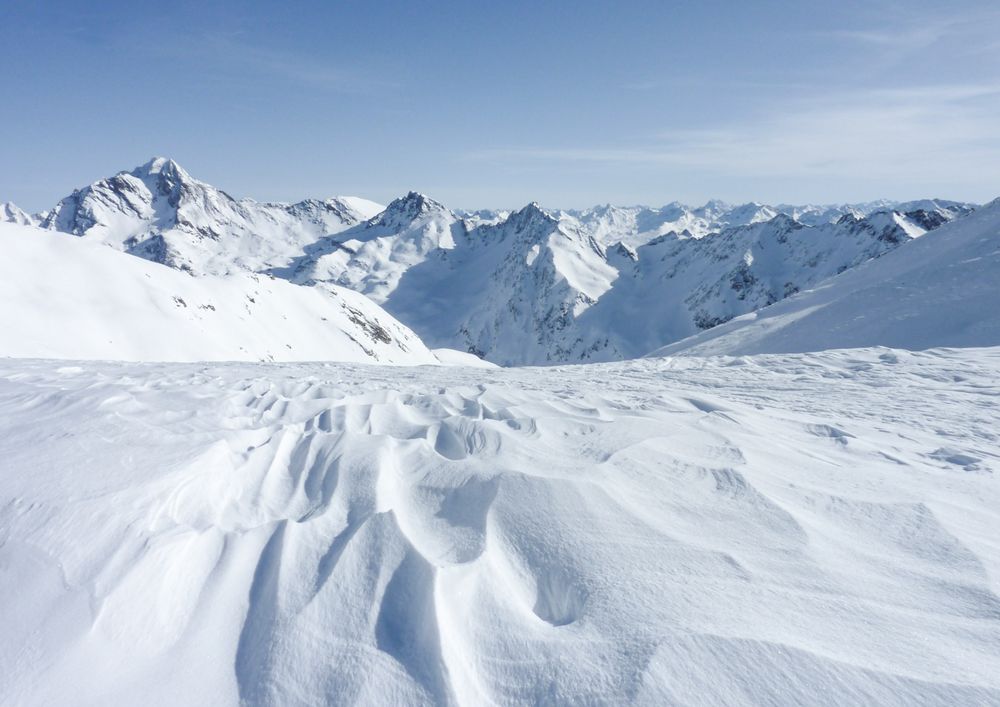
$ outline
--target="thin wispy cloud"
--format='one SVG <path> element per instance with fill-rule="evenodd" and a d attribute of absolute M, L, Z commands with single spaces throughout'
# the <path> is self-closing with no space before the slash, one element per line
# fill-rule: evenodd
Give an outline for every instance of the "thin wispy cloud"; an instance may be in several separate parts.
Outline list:
<path fill-rule="evenodd" d="M 1000 145 L 995 144 L 996 115 L 1000 113 L 1000 83 L 955 86 L 928 86 L 894 90 L 839 93 L 810 100 L 782 104 L 755 120 L 724 123 L 708 128 L 667 130 L 647 140 L 629 145 L 593 145 L 562 148 L 520 148 L 484 150 L 466 155 L 469 159 L 491 161 L 558 161 L 665 166 L 733 177 L 852 177 L 898 179 L 911 182 L 923 172 L 929 180 L 1000 179 Z"/>
<path fill-rule="evenodd" d="M 156 44 L 151 46 L 151 51 L 175 56 L 179 60 L 197 60 L 202 71 L 212 71 L 251 78 L 263 78 L 309 86 L 330 91 L 351 93 L 390 88 L 397 84 L 372 75 L 365 68 L 318 61 L 312 56 L 277 50 L 245 42 L 240 33 L 199 33 L 176 44 Z"/>
<path fill-rule="evenodd" d="M 950 41 L 963 41 L 971 45 L 980 46 L 991 37 L 1000 17 L 1000 8 L 984 8 L 977 11 L 943 15 L 937 12 L 918 13 L 910 9 L 903 11 L 894 6 L 883 7 L 881 20 L 863 27 L 817 31 L 816 36 L 841 40 L 859 47 L 887 52 L 900 59 L 910 54 L 926 50 L 938 44 Z"/>

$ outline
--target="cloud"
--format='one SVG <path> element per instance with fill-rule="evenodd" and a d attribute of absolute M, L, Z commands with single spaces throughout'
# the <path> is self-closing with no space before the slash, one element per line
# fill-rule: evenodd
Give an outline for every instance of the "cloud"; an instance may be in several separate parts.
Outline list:
<path fill-rule="evenodd" d="M 502 162 L 520 161 L 579 162 L 677 168 L 728 177 L 775 177 L 790 178 L 831 177 L 937 183 L 978 179 L 1000 180 L 1000 137 L 996 130 L 996 115 L 1000 114 L 1000 84 L 971 84 L 950 86 L 928 86 L 876 91 L 841 92 L 808 100 L 772 104 L 764 115 L 742 121 L 731 121 L 705 128 L 666 131 L 648 140 L 628 145 L 593 145 L 562 148 L 522 148 L 485 150 L 467 155 L 469 159 Z"/>
<path fill-rule="evenodd" d="M 296 53 L 249 44 L 241 40 L 240 33 L 209 33 L 202 32 L 175 43 L 156 43 L 148 46 L 148 50 L 183 61 L 196 61 L 201 69 L 233 75 L 275 79 L 338 92 L 357 93 L 392 87 L 394 83 L 374 78 L 362 69 L 320 61 Z"/>

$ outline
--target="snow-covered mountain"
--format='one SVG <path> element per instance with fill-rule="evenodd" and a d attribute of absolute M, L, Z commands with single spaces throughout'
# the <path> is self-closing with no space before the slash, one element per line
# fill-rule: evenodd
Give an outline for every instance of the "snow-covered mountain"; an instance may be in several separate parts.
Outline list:
<path fill-rule="evenodd" d="M 365 220 L 383 210 L 380 204 L 353 197 L 301 201 L 294 204 L 262 203 L 247 199 L 235 199 L 221 190 L 193 178 L 173 160 L 156 157 L 145 164 L 75 191 L 37 219 L 42 228 L 64 232 L 107 243 L 141 257 L 197 274 L 220 274 L 237 270 L 259 271 L 286 263 L 288 257 L 326 234 L 334 233 Z"/>
<path fill-rule="evenodd" d="M 38 219 L 24 211 L 11 202 L 0 203 L 0 223 L 12 223 L 20 225 L 34 225 Z"/>
<path fill-rule="evenodd" d="M 827 205 L 823 206 L 782 204 L 774 206 L 753 202 L 735 205 L 714 199 L 697 208 L 676 202 L 657 209 L 644 206 L 626 207 L 606 205 L 580 211 L 560 212 L 563 216 L 575 218 L 586 232 L 604 243 L 622 242 L 634 248 L 662 235 L 676 233 L 698 238 L 732 228 L 766 222 L 782 214 L 803 225 L 818 226 L 835 223 L 846 215 L 862 218 L 878 211 L 906 214 L 913 212 L 911 217 L 918 220 L 922 217 L 916 212 L 940 213 L 945 220 L 970 212 L 974 205 L 960 202 L 932 199 L 905 203 L 881 201 L 858 204 Z"/>
<path fill-rule="evenodd" d="M 675 203 L 660 208 L 603 206 L 583 211 L 550 211 L 533 204 L 516 211 L 457 212 L 414 191 L 385 207 L 356 198 L 305 201 L 290 205 L 240 200 L 193 178 L 173 161 L 160 158 L 79 190 L 48 212 L 32 217 L 8 206 L 4 218 L 21 223 L 36 221 L 44 228 L 79 235 L 194 274 L 267 273 L 300 284 L 331 283 L 363 293 L 415 331 L 428 345 L 465 350 L 501 364 L 547 364 L 571 361 L 602 361 L 634 357 L 780 300 L 971 211 L 971 205 L 937 200 L 894 204 L 886 202 L 838 206 L 732 205 L 716 200 L 697 208 Z"/>
<path fill-rule="evenodd" d="M 421 364 L 439 362 L 415 334 L 362 295 L 336 286 L 301 287 L 266 276 L 249 273 L 194 278 L 167 267 L 129 256 L 101 244 L 27 226 L 0 223 L 0 333 L 0 356 L 147 361 L 206 361 L 210 360 L 289 361 L 311 360 Z"/>
<path fill-rule="evenodd" d="M 561 220 L 533 203 L 498 222 L 472 222 L 461 219 L 441 204 L 420 194 L 412 193 L 390 204 L 386 211 L 373 221 L 324 240 L 297 262 L 291 271 L 274 271 L 301 283 L 331 282 L 363 292 L 414 329 L 430 345 L 466 349 L 497 363 L 540 363 L 581 358 L 585 354 L 566 332 L 573 318 L 608 290 L 618 273 L 605 259 L 604 249 L 573 222 Z"/>
<path fill-rule="evenodd" d="M 504 365 L 611 360 L 639 356 L 655 348 L 772 303 L 889 250 L 967 212 L 966 206 L 946 204 L 908 211 L 871 211 L 866 217 L 844 212 L 837 221 L 809 227 L 784 214 L 759 219 L 741 210 L 746 223 L 697 238 L 674 230 L 647 240 L 639 219 L 610 220 L 628 211 L 605 207 L 600 223 L 530 205 L 503 218 L 463 218 L 426 196 L 414 193 L 393 202 L 378 218 L 315 243 L 289 267 L 272 271 L 299 283 L 332 282 L 367 294 L 416 331 L 430 345 L 468 350 Z M 628 233 L 642 245 L 630 247 Z M 713 204 L 717 216 L 725 207 Z"/>
<path fill-rule="evenodd" d="M 816 288 L 661 349 L 653 355 L 684 353 L 704 355 L 821 351 L 825 349 L 870 346 L 887 346 L 911 349 L 951 346 L 999 346 L 1000 338 L 1000 199 L 959 220 L 948 223 L 926 236 L 821 283 Z"/>

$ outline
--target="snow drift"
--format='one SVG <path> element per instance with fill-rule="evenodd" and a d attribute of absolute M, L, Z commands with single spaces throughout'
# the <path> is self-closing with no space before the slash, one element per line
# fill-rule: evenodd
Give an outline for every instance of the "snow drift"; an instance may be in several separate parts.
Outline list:
<path fill-rule="evenodd" d="M 0 702 L 11 705 L 620 704 L 816 704 L 944 705 L 1000 703 L 1000 528 L 998 349 L 916 353 L 880 349 L 820 354 L 709 360 L 681 358 L 547 369 L 388 368 L 339 364 L 134 364 L 0 361 L 0 686 Z"/>

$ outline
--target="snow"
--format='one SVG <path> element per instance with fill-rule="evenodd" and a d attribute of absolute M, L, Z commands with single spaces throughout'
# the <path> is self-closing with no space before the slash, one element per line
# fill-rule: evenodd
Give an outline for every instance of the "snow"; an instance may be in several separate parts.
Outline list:
<path fill-rule="evenodd" d="M 495 364 L 484 360 L 472 354 L 452 349 L 443 348 L 433 349 L 434 356 L 444 365 L 451 365 L 491 369 L 499 367 Z"/>
<path fill-rule="evenodd" d="M 278 205 L 233 198 L 163 157 L 75 192 L 47 213 L 31 216 L 7 203 L 0 213 L 0 705 L 662 704 L 1000 704 L 1000 405 L 1000 200 L 981 208 L 938 200 L 834 206 L 678 205 L 554 212 L 533 203 L 512 212 L 456 212 L 415 191 L 383 207 L 355 196 Z M 633 356 L 656 348 L 654 356 L 627 362 L 553 365 Z M 546 368 L 500 368 L 496 363 L 550 363 Z"/>
<path fill-rule="evenodd" d="M 962 218 L 949 223 L 894 250 L 823 282 L 816 288 L 656 351 L 653 355 L 684 353 L 704 355 L 800 352 L 879 345 L 911 349 L 1000 346 L 1000 199 Z"/>
<path fill-rule="evenodd" d="M 990 704 L 1000 702 L 1000 528 L 999 348 L 908 352 L 882 348 L 795 355 L 662 359 L 539 369 L 406 368 L 339 364 L 177 363 L 173 364 L 0 359 L 0 556 L 2 701 L 7 704 L 719 704 Z"/>
<path fill-rule="evenodd" d="M 293 204 L 236 199 L 220 189 L 195 179 L 173 160 L 157 157 L 138 167 L 98 181 L 71 194 L 36 220 L 41 227 L 100 241 L 135 255 L 197 274 L 222 274 L 244 270 L 259 272 L 284 265 L 310 243 L 376 216 L 384 207 L 374 202 L 356 197 L 342 197 L 323 200 L 309 199 Z"/>
<path fill-rule="evenodd" d="M 633 208 L 603 207 L 598 212 L 573 215 L 550 212 L 533 203 L 500 219 L 464 219 L 429 197 L 413 192 L 395 201 L 375 219 L 330 236 L 306 248 L 303 255 L 271 273 L 298 283 L 330 282 L 366 294 L 420 335 L 431 346 L 467 350 L 502 365 L 550 364 L 568 361 L 601 361 L 632 358 L 774 302 L 895 247 L 965 213 L 965 206 L 943 203 L 928 212 L 871 211 L 867 216 L 839 213 L 836 222 L 807 226 L 759 204 L 735 208 L 717 204 L 699 211 L 743 223 L 697 238 L 671 231 L 651 239 L 642 230 L 652 217 Z"/>
<path fill-rule="evenodd" d="M 163 361 L 273 360 L 280 361 L 324 360 L 418 364 L 438 361 L 414 333 L 360 294 L 332 286 L 308 288 L 250 273 L 221 277 L 193 277 L 171 268 L 130 256 L 98 243 L 32 227 L 0 223 L 0 333 L 0 356 Z"/>
<path fill-rule="evenodd" d="M 0 203 L 0 223 L 8 222 L 23 225 L 34 225 L 35 219 L 30 215 L 11 202 Z"/>
<path fill-rule="evenodd" d="M 467 351 L 505 366 L 633 358 L 772 303 L 971 212 L 973 205 L 934 199 L 902 203 L 882 201 L 850 205 L 732 205 L 715 199 L 697 208 L 674 202 L 662 207 L 604 205 L 581 211 L 551 211 L 533 203 L 515 211 L 456 212 L 423 194 L 411 192 L 385 206 L 354 196 L 286 204 L 239 199 L 194 178 L 173 160 L 158 158 L 74 192 L 46 213 L 30 217 L 11 205 L 0 210 L 0 221 L 32 223 L 110 245 L 134 255 L 198 275 L 255 272 L 305 284 L 328 283 L 366 294 L 432 346 Z"/>

